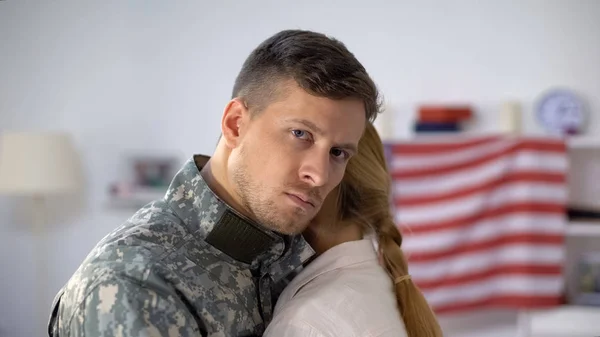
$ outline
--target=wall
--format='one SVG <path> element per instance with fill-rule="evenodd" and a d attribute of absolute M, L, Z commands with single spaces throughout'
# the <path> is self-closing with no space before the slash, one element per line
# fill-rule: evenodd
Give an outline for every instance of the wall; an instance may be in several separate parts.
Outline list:
<path fill-rule="evenodd" d="M 123 155 L 138 151 L 176 152 L 185 158 L 194 153 L 211 153 L 218 136 L 218 123 L 237 71 L 250 50 L 275 31 L 287 28 L 304 28 L 322 31 L 340 38 L 360 59 L 383 91 L 394 119 L 397 137 L 408 137 L 414 106 L 420 102 L 473 102 L 479 110 L 479 131 L 495 130 L 497 105 L 510 98 L 525 102 L 525 131 L 538 134 L 540 130 L 531 113 L 531 105 L 546 88 L 563 85 L 578 91 L 588 102 L 592 112 L 590 134 L 600 134 L 600 1 L 438 1 L 402 2 L 374 1 L 340 1 L 318 2 L 254 1 L 250 4 L 236 1 L 188 1 L 114 0 L 87 2 L 61 0 L 49 2 L 7 0 L 0 3 L 0 130 L 37 128 L 70 130 L 83 156 L 88 183 L 84 207 L 74 219 L 53 224 L 45 256 L 51 268 L 50 276 L 40 278 L 51 295 L 40 300 L 46 307 L 54 293 L 60 288 L 96 241 L 130 214 L 106 207 L 106 185 L 119 178 Z M 32 266 L 36 241 L 12 215 L 12 202 L 5 197 L 0 200 L 0 336 L 33 336 L 32 316 L 38 301 L 32 290 L 37 279 Z M 443 319 L 448 336 L 514 336 L 516 313 L 495 312 Z"/>

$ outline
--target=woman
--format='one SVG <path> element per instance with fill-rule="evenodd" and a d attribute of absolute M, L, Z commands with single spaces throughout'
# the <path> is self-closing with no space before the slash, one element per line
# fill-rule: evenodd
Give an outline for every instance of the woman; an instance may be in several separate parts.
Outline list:
<path fill-rule="evenodd" d="M 435 316 L 420 291 L 410 279 L 406 260 L 401 249 L 402 237 L 394 223 L 389 200 L 391 183 L 386 164 L 382 143 L 374 127 L 369 123 L 360 142 L 358 154 L 350 160 L 342 184 L 327 197 L 321 210 L 303 235 L 319 255 L 286 287 L 278 301 L 273 320 L 263 336 L 335 336 L 352 337 L 377 336 L 442 337 L 442 332 Z"/>

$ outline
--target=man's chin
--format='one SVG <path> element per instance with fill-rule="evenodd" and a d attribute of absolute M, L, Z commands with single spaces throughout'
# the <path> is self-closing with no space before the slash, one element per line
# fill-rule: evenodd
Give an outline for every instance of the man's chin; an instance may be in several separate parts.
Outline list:
<path fill-rule="evenodd" d="M 280 234 L 292 236 L 300 234 L 304 231 L 305 227 L 287 227 L 285 228 L 280 228 L 280 229 L 276 231 Z"/>
<path fill-rule="evenodd" d="M 278 226 L 276 231 L 281 234 L 285 235 L 289 235 L 291 236 L 301 234 L 308 226 L 308 220 L 307 222 L 298 224 L 286 224 Z"/>

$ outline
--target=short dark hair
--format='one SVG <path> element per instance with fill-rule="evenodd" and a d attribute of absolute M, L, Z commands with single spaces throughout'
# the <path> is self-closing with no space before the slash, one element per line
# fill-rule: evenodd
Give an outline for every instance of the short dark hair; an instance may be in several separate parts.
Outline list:
<path fill-rule="evenodd" d="M 244 63 L 241 70 L 236 79 L 233 89 L 232 98 L 243 97 L 249 105 L 261 110 L 273 101 L 280 94 L 282 81 L 293 79 L 301 88 L 312 95 L 334 99 L 354 98 L 363 101 L 367 120 L 374 121 L 381 108 L 380 96 L 377 87 L 363 66 L 345 46 L 342 42 L 321 33 L 303 30 L 284 30 L 268 38 L 252 51 Z"/>

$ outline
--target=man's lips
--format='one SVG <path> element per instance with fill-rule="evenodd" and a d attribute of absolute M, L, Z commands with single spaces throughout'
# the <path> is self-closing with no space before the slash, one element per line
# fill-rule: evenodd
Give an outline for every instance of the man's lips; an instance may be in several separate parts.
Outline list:
<path fill-rule="evenodd" d="M 298 193 L 286 193 L 287 195 L 306 205 L 311 207 L 315 207 L 316 203 L 314 199 L 308 197 L 308 196 Z"/>

